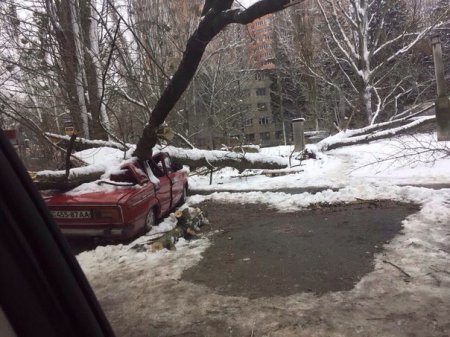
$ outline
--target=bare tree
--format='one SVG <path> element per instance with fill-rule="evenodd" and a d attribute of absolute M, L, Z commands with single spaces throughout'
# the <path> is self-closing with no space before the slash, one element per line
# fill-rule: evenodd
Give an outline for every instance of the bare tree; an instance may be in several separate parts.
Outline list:
<path fill-rule="evenodd" d="M 404 56 L 412 51 L 417 44 L 426 37 L 429 32 L 442 24 L 441 19 L 446 18 L 447 12 L 439 16 L 438 20 L 425 20 L 417 1 L 413 2 L 412 6 L 395 1 L 388 1 L 382 2 L 362 0 L 350 0 L 348 7 L 344 1 L 338 0 L 323 1 L 316 0 L 321 12 L 329 35 L 325 40 L 328 56 L 338 65 L 341 72 L 348 85 L 359 99 L 357 107 L 365 117 L 366 123 L 372 124 L 378 121 L 388 105 L 393 103 L 398 95 L 409 92 L 410 88 L 414 83 L 408 76 L 398 74 L 397 71 Z M 398 15 L 403 12 L 407 14 L 400 26 L 393 27 Z"/>
<path fill-rule="evenodd" d="M 293 117 L 304 117 L 313 122 L 314 128 L 319 130 L 319 121 L 324 120 L 327 105 L 321 106 L 320 101 L 321 92 L 319 78 L 310 72 L 309 69 L 315 69 L 315 73 L 320 72 L 320 51 L 322 47 L 316 27 L 318 23 L 318 10 L 314 1 L 309 0 L 298 6 L 292 7 L 285 11 L 278 13 L 275 17 L 275 22 L 274 38 L 277 57 L 275 67 L 277 86 L 274 91 L 275 97 L 278 89 L 281 97 L 277 98 L 286 110 L 290 111 Z"/>

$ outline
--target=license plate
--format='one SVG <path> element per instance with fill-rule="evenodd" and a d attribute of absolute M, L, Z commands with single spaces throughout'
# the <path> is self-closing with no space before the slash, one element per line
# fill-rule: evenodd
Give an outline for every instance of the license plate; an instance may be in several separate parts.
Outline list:
<path fill-rule="evenodd" d="M 92 217 L 91 212 L 92 211 L 86 210 L 75 210 L 71 211 L 51 211 L 52 214 L 55 219 L 83 219 L 90 218 Z"/>

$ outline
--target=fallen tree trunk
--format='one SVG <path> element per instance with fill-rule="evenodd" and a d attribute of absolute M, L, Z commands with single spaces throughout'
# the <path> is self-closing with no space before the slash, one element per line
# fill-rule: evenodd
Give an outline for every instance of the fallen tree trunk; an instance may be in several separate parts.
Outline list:
<path fill-rule="evenodd" d="M 322 142 L 319 145 L 320 150 L 325 151 L 331 150 L 346 146 L 355 145 L 365 144 L 376 140 L 383 139 L 402 134 L 407 133 L 430 124 L 435 123 L 435 116 L 428 116 L 398 127 L 366 135 L 365 134 L 358 136 L 351 136 L 347 138 L 342 138 L 335 140 L 327 141 L 326 139 Z"/>
<path fill-rule="evenodd" d="M 171 157 L 178 162 L 193 169 L 201 167 L 209 167 L 214 166 L 215 168 L 228 167 L 232 167 L 242 171 L 246 169 L 278 169 L 287 167 L 287 161 L 283 160 L 278 157 L 269 157 L 256 153 L 245 153 L 245 154 L 226 151 L 212 150 L 203 150 L 194 148 L 186 149 L 169 146 L 165 147 L 157 146 L 155 150 L 160 151 L 168 152 Z M 124 145 L 116 142 L 96 140 L 90 140 L 83 138 L 76 138 L 75 143 L 83 144 L 84 148 L 110 147 L 125 151 L 129 150 L 134 145 L 128 144 Z M 46 136 L 63 141 L 68 145 L 70 140 L 69 136 L 60 135 L 56 134 L 46 133 Z"/>
<path fill-rule="evenodd" d="M 244 154 L 226 151 L 212 150 L 214 151 L 195 149 L 182 149 L 169 146 L 160 150 L 169 153 L 172 159 L 180 163 L 181 164 L 189 166 L 192 170 L 202 167 L 210 167 L 212 164 L 215 168 L 230 167 L 235 168 L 241 172 L 247 169 L 277 169 L 286 168 L 288 165 L 287 160 L 279 157 L 270 157 L 257 153 L 248 153 Z"/>
<path fill-rule="evenodd" d="M 63 190 L 67 190 L 88 182 L 91 182 L 99 179 L 105 172 L 105 168 L 100 165 L 91 165 L 83 167 L 70 169 L 68 176 L 65 170 L 53 171 L 48 170 L 36 172 L 30 172 L 31 177 L 38 189 L 43 190 L 54 189 Z"/>
<path fill-rule="evenodd" d="M 195 149 L 184 149 L 171 146 L 164 147 L 158 146 L 155 150 L 155 152 L 163 151 L 169 153 L 173 161 L 183 165 L 187 165 L 193 170 L 202 167 L 206 167 L 213 171 L 224 167 L 230 167 L 235 168 L 241 172 L 247 169 L 280 169 L 285 168 L 289 165 L 287 159 L 276 157 L 270 157 L 257 153 L 246 153 L 246 154 L 224 151 L 214 151 Z M 70 169 L 68 172 L 64 171 L 42 171 L 30 174 L 39 189 L 57 189 L 64 190 L 73 188 L 83 183 L 90 182 L 97 180 L 105 173 L 106 169 L 103 165 L 90 165 L 79 168 Z M 89 140 L 82 138 L 76 138 L 75 143 L 83 144 L 83 148 L 112 147 L 124 151 L 133 146 L 107 141 Z M 70 137 L 66 136 L 51 134 L 51 137 L 63 141 L 65 145 L 69 145 Z"/>

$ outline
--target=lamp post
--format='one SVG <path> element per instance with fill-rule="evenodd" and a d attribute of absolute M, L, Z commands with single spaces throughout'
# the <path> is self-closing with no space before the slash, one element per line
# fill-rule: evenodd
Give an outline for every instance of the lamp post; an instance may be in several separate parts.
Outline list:
<path fill-rule="evenodd" d="M 437 135 L 438 141 L 445 141 L 450 140 L 450 103 L 449 99 L 445 80 L 444 67 L 442 55 L 442 51 L 440 39 L 439 35 L 436 35 L 431 38 L 433 52 L 433 56 L 435 68 L 436 81 L 437 87 L 437 98 L 435 108 L 436 113 L 437 129 Z"/>

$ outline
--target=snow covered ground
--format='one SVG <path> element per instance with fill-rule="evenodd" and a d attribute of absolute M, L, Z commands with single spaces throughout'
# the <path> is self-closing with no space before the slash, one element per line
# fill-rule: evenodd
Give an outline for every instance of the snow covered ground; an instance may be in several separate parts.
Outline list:
<path fill-rule="evenodd" d="M 209 186 L 209 176 L 200 177 L 195 176 L 190 179 L 192 185 L 197 190 L 258 190 L 315 187 L 323 186 L 328 187 L 341 187 L 350 184 L 362 184 L 370 182 L 382 182 L 392 184 L 427 184 L 450 183 L 450 157 L 441 158 L 450 152 L 450 142 L 437 142 L 433 134 L 421 134 L 414 136 L 404 136 L 389 140 L 376 141 L 366 145 L 349 146 L 324 153 L 319 156 L 318 160 L 304 160 L 300 166 L 293 166 L 292 170 L 298 170 L 298 174 L 269 178 L 260 175 L 252 176 L 248 172 L 241 175 L 235 170 L 229 168 L 220 171 L 214 175 L 213 184 Z M 289 157 L 292 150 L 292 146 L 280 146 L 278 147 L 264 148 L 260 151 L 266 155 Z M 435 151 L 426 151 L 429 147 Z M 313 150 L 315 145 L 309 145 Z"/>
<path fill-rule="evenodd" d="M 194 204 L 207 199 L 230 203 L 230 212 L 235 204 L 262 203 L 284 212 L 295 212 L 320 202 L 349 202 L 357 200 L 391 199 L 419 204 L 421 210 L 405 219 L 403 233 L 386 245 L 384 251 L 376 256 L 374 271 L 364 276 L 352 291 L 328 293 L 322 296 L 302 292 L 291 296 L 253 299 L 219 295 L 209 288 L 181 280 L 182 271 L 200 262 L 203 253 L 212 242 L 207 237 L 189 242 L 182 240 L 178 243 L 176 251 L 138 252 L 130 248 L 137 242 L 126 245 L 112 245 L 81 253 L 77 257 L 119 336 L 380 336 L 450 336 L 450 188 L 435 190 L 423 187 L 397 185 L 441 184 L 450 186 L 450 158 L 434 158 L 434 166 L 424 161 L 430 155 L 421 150 L 423 146 L 448 146 L 449 144 L 434 142 L 431 135 L 418 135 L 376 142 L 366 145 L 348 147 L 321 154 L 319 159 L 303 161 L 295 173 L 278 177 L 241 174 L 231 169 L 225 169 L 214 175 L 213 184 L 209 186 L 209 177 L 194 176 L 190 180 L 190 186 L 198 190 L 208 191 L 226 190 L 238 193 L 218 192 L 207 195 L 191 195 L 187 203 Z M 306 192 L 297 194 L 265 191 L 269 190 L 305 187 L 332 187 L 340 190 L 327 189 L 314 194 Z M 289 156 L 291 147 L 262 148 L 263 153 L 275 156 Z M 173 224 L 173 219 L 169 218 L 160 226 L 166 228 Z M 404 157 L 405 153 L 415 154 L 411 157 Z"/>

